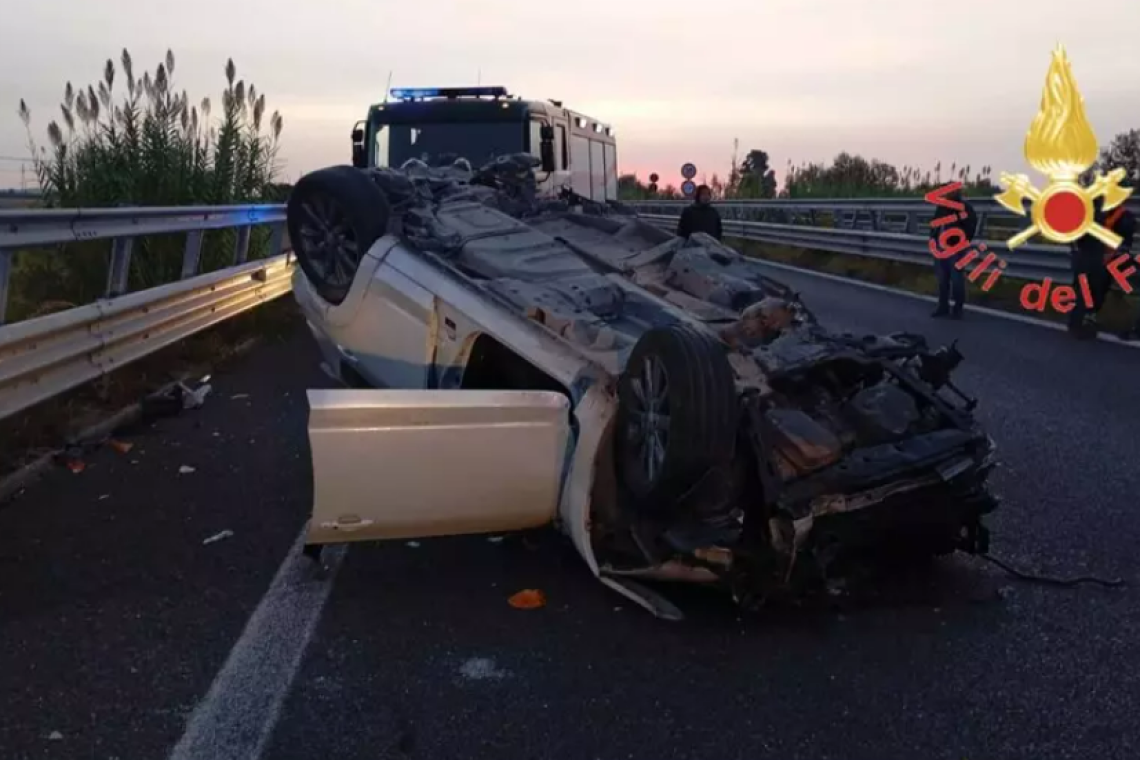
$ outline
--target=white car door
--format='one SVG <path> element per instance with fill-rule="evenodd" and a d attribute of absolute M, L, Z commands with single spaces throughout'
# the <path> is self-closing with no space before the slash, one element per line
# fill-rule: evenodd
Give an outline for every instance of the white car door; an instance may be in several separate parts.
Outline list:
<path fill-rule="evenodd" d="M 526 391 L 424 390 L 309 390 L 309 432 L 314 482 L 314 504 L 307 543 L 312 544 L 512 531 L 538 527 L 555 519 L 568 457 L 570 401 L 560 393 Z"/>

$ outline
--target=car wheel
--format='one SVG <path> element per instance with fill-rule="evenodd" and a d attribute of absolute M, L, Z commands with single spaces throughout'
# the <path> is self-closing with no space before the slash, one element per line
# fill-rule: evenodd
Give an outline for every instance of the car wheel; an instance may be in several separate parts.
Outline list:
<path fill-rule="evenodd" d="M 340 304 L 346 298 L 361 260 L 375 241 L 386 233 L 390 214 L 390 206 L 384 193 L 360 170 L 350 166 L 338 166 L 323 169 L 304 175 L 293 188 L 287 206 L 287 223 L 290 239 L 299 265 L 320 296 L 332 305 Z"/>
<path fill-rule="evenodd" d="M 619 404 L 615 432 L 615 466 L 622 484 L 641 510 L 659 512 L 669 509 L 712 468 L 732 460 L 739 418 L 739 406 L 733 374 L 723 345 L 711 336 L 684 324 L 648 330 L 633 348 L 617 387 Z"/>

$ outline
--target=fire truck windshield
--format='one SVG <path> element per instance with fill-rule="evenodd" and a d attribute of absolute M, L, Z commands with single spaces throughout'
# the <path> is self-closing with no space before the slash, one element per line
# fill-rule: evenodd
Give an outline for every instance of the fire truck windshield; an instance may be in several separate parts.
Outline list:
<path fill-rule="evenodd" d="M 525 151 L 526 126 L 518 121 L 502 122 L 468 122 L 428 122 L 413 124 L 375 124 L 375 146 L 374 165 L 397 167 L 409 159 L 421 159 L 433 163 L 443 160 L 467 159 L 474 166 L 480 166 L 496 156 Z"/>

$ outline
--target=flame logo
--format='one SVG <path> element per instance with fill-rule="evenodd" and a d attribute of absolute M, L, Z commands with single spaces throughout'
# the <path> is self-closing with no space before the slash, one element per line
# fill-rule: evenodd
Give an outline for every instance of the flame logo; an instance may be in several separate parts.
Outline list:
<path fill-rule="evenodd" d="M 1034 119 L 1026 136 L 1024 154 L 1029 164 L 1046 176 L 1056 180 L 1075 179 L 1095 163 L 1098 157 L 1098 146 L 1096 137 L 1085 115 L 1083 101 L 1072 74 L 1070 63 L 1063 48 L 1059 46 L 1053 53 L 1042 96 L 1040 110 Z"/>

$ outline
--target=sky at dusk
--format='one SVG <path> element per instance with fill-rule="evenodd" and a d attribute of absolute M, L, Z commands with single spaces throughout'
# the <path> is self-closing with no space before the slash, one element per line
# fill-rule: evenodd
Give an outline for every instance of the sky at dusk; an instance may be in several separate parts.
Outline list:
<path fill-rule="evenodd" d="M 169 47 L 175 52 L 175 84 L 197 102 L 207 95 L 219 101 L 226 57 L 234 57 L 239 77 L 255 84 L 286 120 L 281 153 L 283 179 L 294 180 L 305 171 L 350 160 L 350 129 L 383 94 L 390 71 L 394 86 L 501 84 L 527 99 L 554 98 L 616 127 L 619 169 L 679 183 L 679 166 L 692 160 L 706 176 L 727 172 L 733 147 L 765 149 L 780 174 L 788 162 L 825 161 L 844 150 L 902 165 L 966 164 L 1023 170 L 1022 139 L 1037 109 L 1052 48 L 1062 42 L 1069 53 L 1090 121 L 1102 143 L 1120 131 L 1140 126 L 1140 58 L 1140 1 L 1104 0 L 1094 5 L 1055 0 L 924 3 L 908 0 L 577 0 L 571 4 L 510 0 L 332 0 L 291 4 L 267 0 L 98 0 L 37 0 L 25 4 L 9 2 L 4 12 L 8 43 L 0 48 L 0 99 L 8 108 L 0 126 L 0 187 L 20 186 L 17 158 L 28 156 L 27 139 L 15 110 L 22 96 L 32 110 L 34 136 L 42 141 L 47 122 L 58 117 L 64 83 L 86 84 L 98 78 L 105 60 L 128 47 L 138 70 L 155 67 Z"/>

